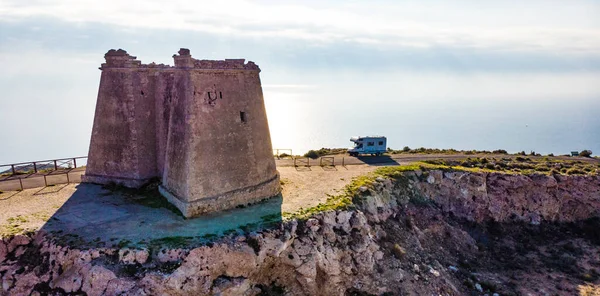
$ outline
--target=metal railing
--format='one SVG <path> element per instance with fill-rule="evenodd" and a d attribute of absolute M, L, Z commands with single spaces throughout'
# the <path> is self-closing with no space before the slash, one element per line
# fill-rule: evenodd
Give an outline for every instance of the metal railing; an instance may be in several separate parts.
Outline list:
<path fill-rule="evenodd" d="M 82 168 L 86 162 L 87 156 L 76 157 L 26 162 L 0 165 L 0 190 L 6 186 L 11 187 L 5 184 L 10 182 L 14 183 L 18 182 L 18 191 L 28 188 L 40 187 L 59 184 L 70 183 L 73 181 L 69 173 L 78 168 Z M 48 179 L 57 179 L 57 177 L 66 177 L 66 182 L 54 182 L 50 185 Z M 30 183 L 28 186 L 23 183 Z"/>
<path fill-rule="evenodd" d="M 335 166 L 335 158 L 332 156 L 324 156 L 320 157 L 320 165 L 321 167 L 326 166 Z"/>
<path fill-rule="evenodd" d="M 294 163 L 294 167 L 304 166 L 309 167 L 310 167 L 310 158 L 304 157 L 295 157 L 294 159 L 293 157 Z"/>

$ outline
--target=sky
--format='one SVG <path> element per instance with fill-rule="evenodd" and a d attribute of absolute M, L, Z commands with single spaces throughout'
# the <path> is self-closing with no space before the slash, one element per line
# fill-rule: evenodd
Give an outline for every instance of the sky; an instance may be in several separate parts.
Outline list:
<path fill-rule="evenodd" d="M 0 164 L 5 163 L 87 155 L 103 55 L 110 49 L 123 48 L 143 62 L 172 63 L 172 56 L 181 47 L 189 48 L 194 57 L 204 59 L 245 58 L 256 62 L 262 69 L 261 75 L 274 147 L 304 150 L 311 146 L 347 146 L 349 124 L 357 133 L 388 129 L 390 122 L 381 122 L 381 126 L 352 124 L 352 119 L 372 111 L 374 121 L 383 115 L 392 120 L 400 114 L 408 119 L 394 130 L 404 129 L 408 123 L 419 121 L 418 127 L 387 141 L 399 148 L 404 145 L 449 148 L 501 148 L 493 139 L 485 140 L 485 131 L 470 139 L 434 129 L 442 122 L 462 127 L 462 132 L 491 118 L 508 126 L 518 118 L 536 117 L 522 125 L 543 122 L 545 127 L 561 129 L 560 121 L 574 122 L 561 133 L 575 133 L 578 147 L 600 147 L 600 122 L 593 119 L 600 100 L 600 2 L 596 1 L 303 1 L 164 1 L 0 0 L 0 127 Z M 520 151 L 519 140 L 512 137 L 505 146 Z M 542 143 L 538 150 L 567 149 Z M 552 137 L 550 130 L 540 128 L 540 137 Z"/>

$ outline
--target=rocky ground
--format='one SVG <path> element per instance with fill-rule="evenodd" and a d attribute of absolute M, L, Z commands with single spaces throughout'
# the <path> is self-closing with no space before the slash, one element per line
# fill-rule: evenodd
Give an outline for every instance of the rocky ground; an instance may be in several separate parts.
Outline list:
<path fill-rule="evenodd" d="M 359 188 L 350 207 L 315 214 L 306 219 L 286 221 L 273 228 L 216 238 L 199 247 L 174 246 L 168 242 L 137 249 L 125 247 L 80 249 L 60 245 L 51 235 L 40 232 L 3 240 L 0 244 L 0 272 L 3 292 L 8 295 L 243 295 L 560 295 L 598 295 L 600 291 L 600 178 L 593 176 L 508 175 L 495 173 L 417 171 L 381 177 Z"/>

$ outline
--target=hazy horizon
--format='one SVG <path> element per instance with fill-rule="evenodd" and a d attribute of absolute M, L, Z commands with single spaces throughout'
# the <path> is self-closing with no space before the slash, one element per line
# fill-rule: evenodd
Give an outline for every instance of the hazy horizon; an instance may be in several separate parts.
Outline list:
<path fill-rule="evenodd" d="M 519 151 L 562 154 L 574 150 L 590 149 L 600 155 L 600 19 L 600 3 L 593 1 L 542 1 L 487 3 L 467 1 L 442 2 L 344 1 L 236 1 L 209 3 L 190 1 L 129 3 L 120 1 L 87 2 L 83 1 L 9 1 L 0 2 L 0 86 L 3 91 L 0 101 L 0 164 L 36 160 L 87 155 L 103 56 L 109 49 L 123 48 L 143 62 L 173 64 L 172 56 L 181 47 L 190 48 L 193 57 L 200 59 L 246 58 L 259 65 L 274 148 L 292 148 L 298 152 L 325 147 L 346 147 L 352 135 L 385 134 L 391 148 L 416 147 Z"/>

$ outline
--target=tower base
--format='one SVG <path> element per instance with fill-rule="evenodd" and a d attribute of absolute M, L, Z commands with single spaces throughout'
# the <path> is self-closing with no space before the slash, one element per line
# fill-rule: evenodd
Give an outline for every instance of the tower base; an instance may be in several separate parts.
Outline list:
<path fill-rule="evenodd" d="M 143 186 L 156 179 L 155 177 L 151 178 L 139 179 L 121 177 L 111 176 L 107 176 L 84 174 L 81 180 L 84 183 L 89 183 L 105 185 L 110 184 L 114 184 L 119 185 L 130 188 L 140 188 Z"/>
<path fill-rule="evenodd" d="M 252 204 L 277 195 L 281 192 L 281 188 L 279 180 L 278 172 L 274 177 L 259 184 L 227 192 L 217 196 L 206 197 L 188 202 L 186 198 L 177 196 L 172 193 L 165 187 L 161 184 L 159 187 L 159 192 L 172 204 L 177 207 L 186 218 L 195 217 L 207 213 L 220 211 L 233 208 L 242 205 Z"/>

